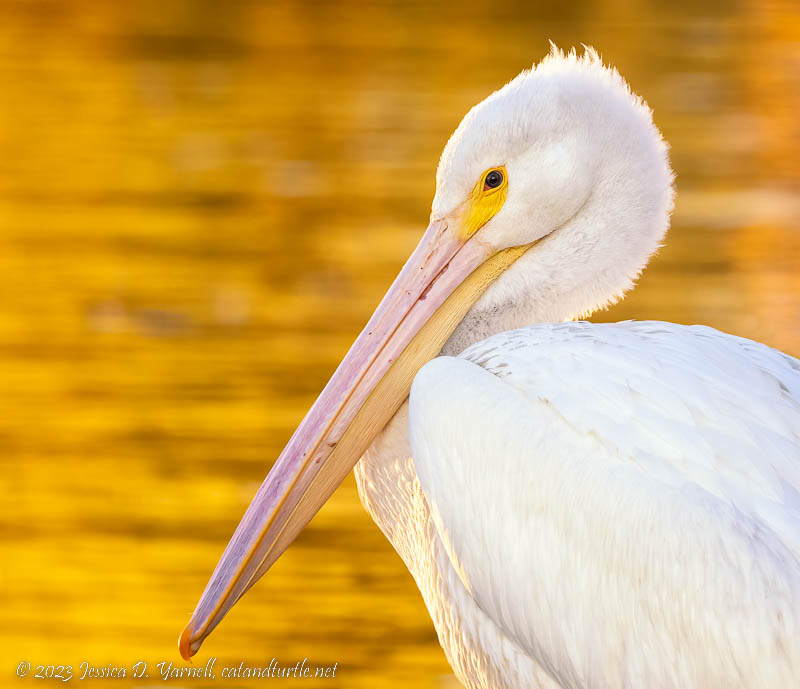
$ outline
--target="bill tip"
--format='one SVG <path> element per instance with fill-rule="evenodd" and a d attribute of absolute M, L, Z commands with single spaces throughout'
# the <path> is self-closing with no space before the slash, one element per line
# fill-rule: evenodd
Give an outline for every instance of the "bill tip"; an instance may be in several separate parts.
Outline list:
<path fill-rule="evenodd" d="M 192 631 L 191 624 L 185 628 L 182 633 L 179 640 L 179 650 L 181 655 L 184 660 L 189 661 L 199 648 L 201 643 L 199 640 L 194 642 L 191 641 Z"/>

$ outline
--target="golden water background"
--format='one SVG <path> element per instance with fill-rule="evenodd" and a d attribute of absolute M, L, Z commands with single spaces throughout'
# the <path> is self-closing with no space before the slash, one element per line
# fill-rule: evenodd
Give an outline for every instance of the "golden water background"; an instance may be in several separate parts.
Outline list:
<path fill-rule="evenodd" d="M 547 38 L 564 47 L 593 43 L 649 102 L 671 147 L 679 188 L 672 232 L 633 294 L 598 319 L 648 318 L 709 325 L 800 354 L 800 7 L 791 2 L 490 2 L 337 2 L 2 0 L 0 7 L 0 572 L 0 686 L 31 685 L 13 676 L 18 662 L 129 665 L 138 660 L 179 660 L 175 643 L 223 547 L 266 471 L 379 299 L 426 224 L 439 151 L 468 108 L 549 50 Z M 449 670 L 414 584 L 396 555 L 362 510 L 350 477 L 287 554 L 234 610 L 198 654 L 199 665 L 212 655 L 221 663 L 339 663 L 336 679 L 301 685 L 432 688 L 448 683 Z M 207 686 L 261 685 L 265 681 L 226 683 L 218 679 Z"/>

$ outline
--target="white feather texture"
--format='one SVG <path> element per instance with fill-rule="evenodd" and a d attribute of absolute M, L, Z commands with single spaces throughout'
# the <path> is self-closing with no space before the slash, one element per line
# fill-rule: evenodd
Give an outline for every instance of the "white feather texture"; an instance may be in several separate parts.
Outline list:
<path fill-rule="evenodd" d="M 800 362 L 768 347 L 707 328 L 646 323 L 595 324 L 583 323 L 544 324 L 497 335 L 472 346 L 457 359 L 442 356 L 425 366 L 415 379 L 410 404 L 399 413 L 356 468 L 359 488 L 365 505 L 415 576 L 454 671 L 467 687 L 553 687 L 786 688 L 800 675 Z"/>
<path fill-rule="evenodd" d="M 355 468 L 362 503 L 397 550 L 417 582 L 454 673 L 469 689 L 733 689 L 788 689 L 800 678 L 800 362 L 768 347 L 707 328 L 658 323 L 558 323 L 612 302 L 630 287 L 664 236 L 672 203 L 672 178 L 665 147 L 646 106 L 591 50 L 582 58 L 553 51 L 549 57 L 471 110 L 446 146 L 439 169 L 432 216 L 443 216 L 464 201 L 483 170 L 505 164 L 510 188 L 504 208 L 480 230 L 481 240 L 500 248 L 543 238 L 491 286 L 446 344 L 443 354 L 417 373 L 410 397 Z"/>
<path fill-rule="evenodd" d="M 508 169 L 509 197 L 501 210 L 481 231 L 482 239 L 500 249 L 547 237 L 534 251 L 522 257 L 487 290 L 445 347 L 445 353 L 456 353 L 489 334 L 535 322 L 555 322 L 582 316 L 616 301 L 630 288 L 665 235 L 673 202 L 673 177 L 667 157 L 667 146 L 653 123 L 651 111 L 614 69 L 605 66 L 591 48 L 582 57 L 553 50 L 549 56 L 471 109 L 445 147 L 439 165 L 432 217 L 445 216 L 463 202 L 483 170 L 503 164 Z"/>

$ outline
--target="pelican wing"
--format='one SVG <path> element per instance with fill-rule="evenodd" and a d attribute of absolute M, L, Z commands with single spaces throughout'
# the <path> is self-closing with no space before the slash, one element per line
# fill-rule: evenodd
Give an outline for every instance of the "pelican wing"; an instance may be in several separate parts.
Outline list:
<path fill-rule="evenodd" d="M 492 622 L 564 686 L 789 687 L 800 677 L 800 362 L 760 344 L 703 327 L 631 322 L 616 324 L 571 323 L 539 325 L 491 337 L 469 348 L 459 358 L 441 357 L 422 368 L 412 387 L 409 421 L 411 446 L 418 475 L 446 554 L 464 586 Z"/>

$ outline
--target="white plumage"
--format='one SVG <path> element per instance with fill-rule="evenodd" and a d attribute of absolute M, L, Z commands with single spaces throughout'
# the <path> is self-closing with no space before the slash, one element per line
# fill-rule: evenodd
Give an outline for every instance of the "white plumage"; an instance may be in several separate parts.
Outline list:
<path fill-rule="evenodd" d="M 410 400 L 355 468 L 362 502 L 401 556 L 420 587 L 446 653 L 459 679 L 470 688 L 560 687 L 574 689 L 625 687 L 721 689 L 794 686 L 800 676 L 800 362 L 768 347 L 707 328 L 658 323 L 542 323 L 567 320 L 612 302 L 628 289 L 663 237 L 672 205 L 672 178 L 664 145 L 645 104 L 590 50 L 583 58 L 554 51 L 547 59 L 471 110 L 445 148 L 439 168 L 434 217 L 463 197 L 471 179 L 497 159 L 508 160 L 509 182 L 522 174 L 521 188 L 483 230 L 500 245 L 546 237 L 491 285 L 444 346 L 444 356 L 426 365 L 416 377 Z"/>
<path fill-rule="evenodd" d="M 189 657 L 232 605 L 274 561 L 366 449 L 355 469 L 361 501 L 400 554 L 418 584 L 457 678 L 471 689 L 785 689 L 800 685 L 800 362 L 768 347 L 706 328 L 644 322 L 595 325 L 571 320 L 617 300 L 632 284 L 665 235 L 674 194 L 666 147 L 647 107 L 590 49 L 583 58 L 556 51 L 471 110 L 450 139 L 440 160 L 430 225 L 413 255 L 272 469 L 232 539 L 180 641 L 183 655 Z M 408 402 L 408 382 L 417 370 Z"/>
<path fill-rule="evenodd" d="M 541 324 L 496 335 L 471 346 L 457 358 L 442 357 L 426 365 L 415 378 L 408 412 L 399 415 L 355 469 L 362 500 L 413 573 L 430 610 L 441 642 L 458 677 L 469 687 L 794 687 L 800 666 L 800 362 L 768 347 L 706 328 L 652 322 L 607 324 L 580 323 Z"/>

